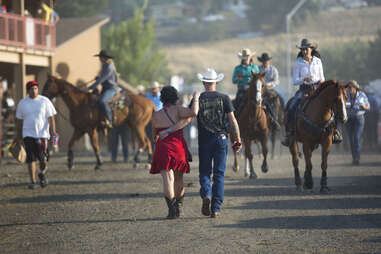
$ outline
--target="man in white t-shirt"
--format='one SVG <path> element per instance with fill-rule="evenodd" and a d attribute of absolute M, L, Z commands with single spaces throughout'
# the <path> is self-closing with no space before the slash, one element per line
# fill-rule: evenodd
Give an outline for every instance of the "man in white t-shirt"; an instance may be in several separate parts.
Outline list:
<path fill-rule="evenodd" d="M 26 85 L 28 96 L 20 101 L 17 107 L 16 114 L 16 118 L 17 134 L 16 138 L 18 142 L 24 141 L 24 143 L 27 156 L 26 162 L 28 163 L 28 167 L 31 183 L 27 186 L 31 189 L 35 189 L 37 187 L 36 180 L 36 160 L 38 159 L 40 163 L 40 172 L 38 175 L 41 187 L 46 187 L 48 182 L 45 174 L 47 169 L 48 155 L 47 147 L 49 139 L 54 136 L 57 136 L 54 115 L 56 114 L 56 110 L 50 100 L 46 97 L 38 94 L 38 90 L 39 84 L 35 81 L 29 81 Z"/>

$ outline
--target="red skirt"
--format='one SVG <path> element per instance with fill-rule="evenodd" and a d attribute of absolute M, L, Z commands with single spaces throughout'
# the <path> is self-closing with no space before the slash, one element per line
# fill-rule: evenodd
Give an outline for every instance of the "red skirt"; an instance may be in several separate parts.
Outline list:
<path fill-rule="evenodd" d="M 169 170 L 180 171 L 184 173 L 190 173 L 190 167 L 188 162 L 187 145 L 185 139 L 184 139 L 182 130 L 179 130 L 170 134 L 165 138 L 161 140 L 159 138 L 155 144 L 155 149 L 152 161 L 150 172 L 152 174 L 158 174 L 162 170 Z M 159 132 L 167 128 L 156 129 L 158 133 Z"/>

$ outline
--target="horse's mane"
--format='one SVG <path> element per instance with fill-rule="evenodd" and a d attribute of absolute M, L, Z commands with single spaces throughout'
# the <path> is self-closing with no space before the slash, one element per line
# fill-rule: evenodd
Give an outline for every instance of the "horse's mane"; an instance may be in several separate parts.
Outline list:
<path fill-rule="evenodd" d="M 319 96 L 320 93 L 328 87 L 332 86 L 333 85 L 337 85 L 337 82 L 334 80 L 326 80 L 328 81 L 324 81 L 314 92 L 310 97 L 310 99 L 312 99 Z"/>
<path fill-rule="evenodd" d="M 69 82 L 63 79 L 57 78 L 53 76 L 52 77 L 50 77 L 54 80 L 52 81 L 59 83 L 63 83 L 63 84 L 68 86 L 73 89 L 74 92 L 77 93 L 88 94 L 88 92 L 84 91 L 79 88 L 75 86 Z"/>

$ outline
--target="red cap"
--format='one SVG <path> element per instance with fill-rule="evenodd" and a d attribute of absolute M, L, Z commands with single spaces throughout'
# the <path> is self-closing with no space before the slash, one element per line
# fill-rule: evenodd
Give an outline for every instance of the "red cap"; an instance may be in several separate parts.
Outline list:
<path fill-rule="evenodd" d="M 27 81 L 26 88 L 28 90 L 33 86 L 39 86 L 38 82 L 34 81 L 29 81 L 28 83 Z"/>

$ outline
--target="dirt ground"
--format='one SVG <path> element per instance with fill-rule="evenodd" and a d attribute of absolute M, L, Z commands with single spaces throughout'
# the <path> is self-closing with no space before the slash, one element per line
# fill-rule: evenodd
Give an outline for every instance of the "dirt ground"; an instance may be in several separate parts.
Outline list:
<path fill-rule="evenodd" d="M 232 158 L 229 157 L 225 183 L 225 200 L 220 218 L 213 219 L 200 215 L 201 201 L 199 194 L 197 155 L 191 173 L 185 176 L 186 193 L 184 218 L 166 221 L 167 209 L 162 193 L 161 179 L 159 175 L 150 175 L 143 165 L 134 169 L 130 163 L 111 164 L 108 157 L 104 157 L 105 163 L 101 171 L 93 171 L 95 159 L 91 154 L 77 155 L 75 167 L 72 171 L 67 171 L 65 154 L 57 154 L 52 156 L 48 175 L 50 183 L 47 188 L 27 189 L 28 178 L 26 166 L 10 160 L 3 161 L 0 171 L 0 253 L 381 253 L 381 156 L 377 154 L 363 155 L 361 166 L 352 166 L 349 154 L 337 154 L 329 156 L 328 184 L 332 192 L 323 195 L 319 194 L 320 176 L 320 156 L 317 152 L 313 158 L 314 192 L 297 192 L 294 185 L 290 156 L 285 154 L 269 162 L 270 170 L 266 175 L 258 171 L 260 162 L 256 160 L 255 164 L 259 178 L 255 180 L 244 178 L 242 170 L 235 174 L 231 169 Z"/>

